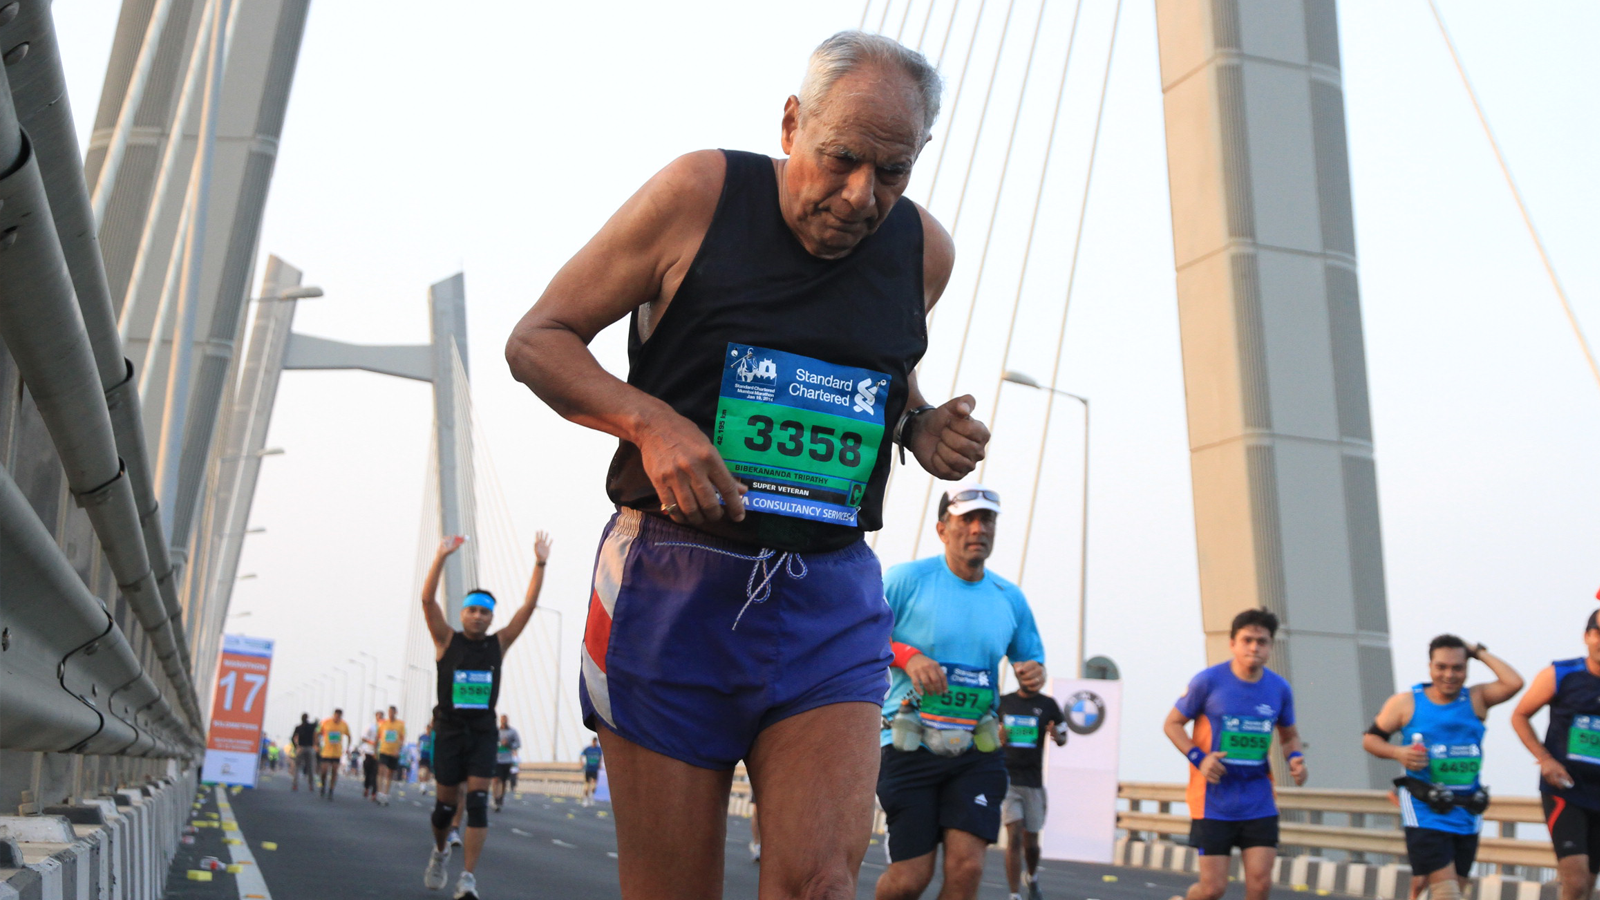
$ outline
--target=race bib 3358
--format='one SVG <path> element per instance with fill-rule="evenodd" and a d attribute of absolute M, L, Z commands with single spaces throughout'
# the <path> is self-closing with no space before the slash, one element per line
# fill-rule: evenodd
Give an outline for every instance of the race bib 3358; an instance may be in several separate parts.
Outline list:
<path fill-rule="evenodd" d="M 800 355 L 730 342 L 727 347 L 712 440 L 734 475 L 750 487 L 743 502 L 749 509 L 853 527 L 883 439 L 890 377 L 883 373 L 825 362 Z"/>

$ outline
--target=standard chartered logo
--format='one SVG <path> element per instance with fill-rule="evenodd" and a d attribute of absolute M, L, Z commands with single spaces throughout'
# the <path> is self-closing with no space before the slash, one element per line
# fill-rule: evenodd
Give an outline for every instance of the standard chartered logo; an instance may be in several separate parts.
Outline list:
<path fill-rule="evenodd" d="M 854 398 L 853 411 L 872 414 L 874 410 L 877 391 L 882 382 L 875 383 L 870 379 L 863 379 L 856 386 L 857 390 Z"/>

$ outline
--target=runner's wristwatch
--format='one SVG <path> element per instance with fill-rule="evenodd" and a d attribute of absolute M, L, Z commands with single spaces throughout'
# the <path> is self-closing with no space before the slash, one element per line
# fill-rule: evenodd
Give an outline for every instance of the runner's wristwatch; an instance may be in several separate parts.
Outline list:
<path fill-rule="evenodd" d="M 905 412 L 897 424 L 893 438 L 894 442 L 899 445 L 899 457 L 902 465 L 906 464 L 905 451 L 915 418 L 922 414 L 934 410 L 934 406 L 925 404 Z"/>

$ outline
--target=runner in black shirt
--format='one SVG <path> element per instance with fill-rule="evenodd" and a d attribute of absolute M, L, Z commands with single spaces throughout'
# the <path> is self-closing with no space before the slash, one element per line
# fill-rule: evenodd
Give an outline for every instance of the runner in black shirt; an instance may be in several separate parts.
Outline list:
<path fill-rule="evenodd" d="M 308 790 L 314 785 L 316 754 L 316 740 L 317 724 L 311 721 L 309 714 L 303 713 L 299 724 L 293 729 L 291 740 L 294 756 L 291 762 L 292 782 L 292 791 L 298 791 L 298 780 L 302 770 L 307 778 Z"/>
<path fill-rule="evenodd" d="M 500 630 L 490 633 L 496 602 L 491 593 L 477 588 L 466 593 L 460 612 L 462 630 L 451 629 L 435 597 L 446 558 L 465 542 L 465 536 L 447 537 L 441 544 L 425 581 L 422 602 L 428 629 L 435 647 L 437 675 L 437 702 L 433 720 L 434 738 L 431 765 L 438 787 L 432 818 L 434 849 L 424 876 L 424 886 L 432 891 L 446 886 L 453 820 L 461 809 L 465 810 L 464 866 L 453 894 L 454 900 L 480 900 L 475 881 L 475 869 L 487 836 L 490 779 L 494 776 L 498 735 L 495 722 L 503 656 L 525 628 L 536 607 L 551 546 L 549 536 L 541 531 L 536 535 L 534 569 L 523 603 Z"/>
<path fill-rule="evenodd" d="M 1035 876 L 1040 858 L 1039 834 L 1046 818 L 1047 796 L 1042 777 L 1044 740 L 1047 735 L 1059 745 L 1065 745 L 1067 738 L 1064 716 L 1056 701 L 1047 695 L 1019 690 L 1001 697 L 1000 706 L 1005 739 L 1005 758 L 1010 784 L 1002 809 L 1002 820 L 1007 830 L 1006 869 L 1012 900 L 1020 899 L 1022 882 L 1026 881 L 1029 900 L 1041 900 L 1042 896 Z M 1025 850 L 1026 876 L 1022 874 Z"/>

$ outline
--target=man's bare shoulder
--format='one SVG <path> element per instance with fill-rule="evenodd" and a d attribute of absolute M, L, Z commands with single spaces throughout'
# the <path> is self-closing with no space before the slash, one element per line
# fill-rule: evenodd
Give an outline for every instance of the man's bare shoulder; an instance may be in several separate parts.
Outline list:
<path fill-rule="evenodd" d="M 934 216 L 919 204 L 912 203 L 917 209 L 923 227 L 924 283 L 928 308 L 932 307 L 943 293 L 953 269 L 955 254 L 955 246 L 951 235 Z"/>
<path fill-rule="evenodd" d="M 702 150 L 685 154 L 675 159 L 653 176 L 638 193 L 635 200 L 644 201 L 655 213 L 667 214 L 675 218 L 702 212 L 709 218 L 719 201 L 726 175 L 726 158 L 720 150 Z"/>

